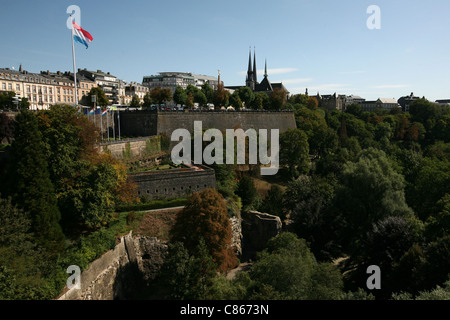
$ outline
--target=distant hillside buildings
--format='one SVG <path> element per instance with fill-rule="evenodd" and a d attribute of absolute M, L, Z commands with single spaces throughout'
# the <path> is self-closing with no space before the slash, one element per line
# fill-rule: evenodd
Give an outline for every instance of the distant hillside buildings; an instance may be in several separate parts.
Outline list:
<path fill-rule="evenodd" d="M 377 109 L 387 110 L 390 111 L 397 108 L 400 108 L 400 105 L 396 99 L 380 98 L 373 101 L 367 101 L 363 98 L 359 96 L 351 95 L 350 96 L 344 95 L 338 95 L 335 93 L 332 95 L 321 95 L 319 92 L 316 97 L 319 103 L 319 107 L 329 111 L 334 110 L 345 111 L 347 107 L 353 104 L 358 104 L 363 111 L 373 112 Z"/>
<path fill-rule="evenodd" d="M 158 75 L 144 76 L 143 78 L 142 85 L 150 89 L 150 91 L 157 87 L 164 88 L 168 88 L 172 90 L 173 94 L 178 85 L 179 86 L 185 89 L 190 85 L 194 86 L 200 89 L 205 84 L 209 84 L 210 88 L 216 89 L 218 85 L 218 78 L 211 76 L 180 72 L 159 72 Z"/>
<path fill-rule="evenodd" d="M 142 84 L 135 82 L 128 83 L 107 72 L 100 70 L 93 71 L 85 69 L 78 69 L 77 76 L 77 96 L 80 104 L 89 104 L 88 93 L 94 87 L 102 88 L 109 100 L 110 104 L 129 105 L 134 95 L 142 101 L 145 95 L 156 87 L 172 89 L 172 94 L 178 86 L 185 89 L 190 85 L 200 88 L 207 83 L 213 90 L 217 89 L 220 81 L 220 71 L 219 77 L 182 72 L 160 72 L 156 75 L 144 76 Z M 54 104 L 61 103 L 75 105 L 74 73 L 57 71 L 58 72 L 42 71 L 38 73 L 33 73 L 23 70 L 21 64 L 18 70 L 7 68 L 0 68 L 0 92 L 14 92 L 18 98 L 28 98 L 31 110 L 47 109 Z M 373 112 L 378 109 L 391 111 L 400 108 L 404 112 L 408 112 L 410 104 L 419 98 L 412 93 L 397 100 L 390 98 L 380 98 L 371 102 L 357 95 L 340 95 L 336 93 L 327 95 L 317 93 L 316 98 L 320 107 L 326 110 L 336 110 L 345 111 L 349 105 L 358 104 L 363 111 Z M 290 94 L 282 83 L 273 83 L 268 79 L 267 60 L 265 64 L 263 80 L 259 83 L 256 64 L 256 54 L 249 51 L 248 67 L 245 84 L 238 86 L 224 86 L 230 93 L 244 86 L 249 88 L 254 92 L 264 92 L 268 94 L 278 89 L 287 91 L 287 97 Z M 444 99 L 434 102 L 442 106 L 450 106 L 450 99 Z"/>

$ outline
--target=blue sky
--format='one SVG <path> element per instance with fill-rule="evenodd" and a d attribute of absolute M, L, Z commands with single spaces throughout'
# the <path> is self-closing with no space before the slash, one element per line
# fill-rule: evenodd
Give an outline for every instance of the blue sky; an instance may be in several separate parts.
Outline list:
<path fill-rule="evenodd" d="M 431 100 L 450 98 L 450 0 L 419 1 L 415 0 L 344 0 L 340 1 L 324 0 L 262 0 L 218 1 L 214 0 L 164 1 L 159 0 L 99 1 L 70 0 L 50 1 L 3 1 L 0 13 L 0 67 L 18 67 L 20 63 L 30 72 L 73 70 L 70 32 L 66 27 L 68 5 L 78 5 L 81 10 L 81 26 L 92 34 L 94 39 L 88 50 L 76 43 L 77 67 L 110 72 L 123 80 L 142 82 L 143 76 L 163 71 L 182 71 L 216 76 L 219 68 L 225 85 L 244 85 L 248 59 L 249 46 L 255 47 L 260 80 L 262 80 L 265 58 L 268 62 L 269 78 L 272 82 L 282 81 L 291 93 L 303 93 L 307 87 L 310 93 L 330 94 L 334 93 L 359 95 L 367 99 L 395 98 L 412 93 L 418 96 L 424 96 Z M 370 15 L 366 12 L 369 5 L 377 5 L 381 10 L 381 30 L 369 30 L 365 24 Z"/>

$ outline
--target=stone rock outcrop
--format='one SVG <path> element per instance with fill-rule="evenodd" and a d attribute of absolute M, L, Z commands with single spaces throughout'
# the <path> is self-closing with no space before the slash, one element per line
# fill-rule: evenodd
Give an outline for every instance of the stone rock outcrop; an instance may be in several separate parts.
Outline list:
<path fill-rule="evenodd" d="M 254 259 L 256 252 L 263 250 L 266 246 L 268 240 L 277 235 L 282 231 L 282 223 L 280 217 L 254 211 L 241 212 L 242 220 L 243 248 L 243 255 L 244 259 Z"/>
<path fill-rule="evenodd" d="M 231 247 L 233 247 L 238 258 L 242 256 L 243 251 L 242 250 L 242 241 L 243 237 L 242 232 L 241 219 L 238 217 L 233 217 L 229 219 L 231 220 L 230 221 L 232 232 L 232 238 Z"/>
<path fill-rule="evenodd" d="M 165 254 L 167 250 L 167 245 L 156 238 L 151 237 L 137 236 L 133 237 L 131 232 L 127 235 L 122 237 L 114 249 L 107 252 L 90 264 L 88 268 L 81 273 L 80 282 L 80 288 L 66 289 L 64 293 L 56 299 L 61 300 L 100 300 L 131 299 L 135 298 L 142 285 L 147 284 L 153 280 L 157 274 L 163 263 Z"/>
<path fill-rule="evenodd" d="M 165 242 L 161 241 L 155 237 L 135 236 L 133 239 L 135 252 L 137 257 L 137 265 L 142 279 L 147 283 L 148 283 L 155 279 L 159 272 L 164 262 L 164 259 L 167 252 L 168 246 Z"/>

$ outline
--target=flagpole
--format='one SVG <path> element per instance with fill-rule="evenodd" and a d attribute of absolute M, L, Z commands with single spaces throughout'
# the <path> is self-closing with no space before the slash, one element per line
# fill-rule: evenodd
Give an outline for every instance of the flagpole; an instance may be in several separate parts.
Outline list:
<path fill-rule="evenodd" d="M 101 131 L 101 139 L 103 143 L 103 120 L 102 116 L 103 118 L 103 112 L 101 108 L 100 110 L 100 114 L 101 118 L 100 116 Z"/>
<path fill-rule="evenodd" d="M 107 121 L 106 119 L 107 134 L 107 139 L 108 139 L 107 141 L 109 142 L 109 117 L 108 119 L 109 115 L 108 108 L 107 110 L 106 117 Z"/>
<path fill-rule="evenodd" d="M 75 95 L 75 102 L 77 108 L 78 106 L 78 102 L 77 85 L 76 66 L 75 54 L 74 41 L 74 35 L 73 18 L 72 20 L 72 26 L 71 30 L 72 38 L 72 49 L 73 59 L 74 77 Z M 73 15 L 69 16 L 72 17 L 72 16 Z"/>

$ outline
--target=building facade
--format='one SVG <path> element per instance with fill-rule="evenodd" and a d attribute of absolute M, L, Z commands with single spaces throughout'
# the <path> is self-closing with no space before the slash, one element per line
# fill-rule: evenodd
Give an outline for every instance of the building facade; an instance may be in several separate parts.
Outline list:
<path fill-rule="evenodd" d="M 133 97 L 133 96 L 137 96 L 140 100 L 141 104 L 142 103 L 145 95 L 150 91 L 149 87 L 143 85 L 135 82 L 131 82 L 131 83 L 126 85 L 125 88 L 125 95 L 123 100 L 123 104 L 125 105 L 129 105 L 130 104 Z"/>
<path fill-rule="evenodd" d="M 382 98 L 380 98 L 374 101 L 367 101 L 360 103 L 361 108 L 363 111 L 374 112 L 375 112 L 376 109 L 380 109 L 389 111 L 400 108 L 400 106 L 397 101 L 396 99 Z"/>
<path fill-rule="evenodd" d="M 332 95 L 322 95 L 318 92 L 316 97 L 319 104 L 319 107 L 324 109 L 330 111 L 334 110 L 345 111 L 346 101 L 346 97 L 343 95 L 337 95 L 339 94 L 335 93 Z"/>
<path fill-rule="evenodd" d="M 0 68 L 0 91 L 7 91 L 14 92 L 18 98 L 27 98 L 30 105 L 30 110 L 43 110 L 47 109 L 54 104 L 65 104 L 76 105 L 74 78 L 73 73 L 57 71 L 58 72 L 42 71 L 39 73 L 32 73 L 22 69 L 21 65 L 18 70 L 14 70 L 7 68 Z M 77 73 L 77 87 L 78 101 L 80 102 L 84 96 L 87 96 L 91 88 L 96 86 L 95 82 L 85 77 L 81 74 Z"/>
<path fill-rule="evenodd" d="M 412 102 L 421 98 L 414 96 L 414 93 L 412 93 L 408 96 L 404 96 L 398 99 L 398 103 L 401 107 L 403 112 L 409 112 L 409 107 Z"/>
<path fill-rule="evenodd" d="M 92 71 L 85 69 L 78 69 L 78 74 L 80 74 L 84 77 L 95 83 L 95 86 L 102 88 L 110 103 L 111 104 L 122 104 L 125 94 L 125 82 L 120 80 L 116 76 L 112 75 L 108 72 L 103 72 L 102 70 Z"/>
<path fill-rule="evenodd" d="M 188 73 L 178 72 L 159 72 L 158 75 L 144 76 L 143 78 L 142 85 L 149 88 L 150 91 L 157 87 L 164 88 L 168 88 L 172 90 L 172 93 L 174 93 L 176 88 L 179 86 L 185 89 L 190 85 L 194 86 L 200 89 L 204 84 L 208 84 L 214 91 L 218 86 L 218 78 L 211 76 Z"/>

